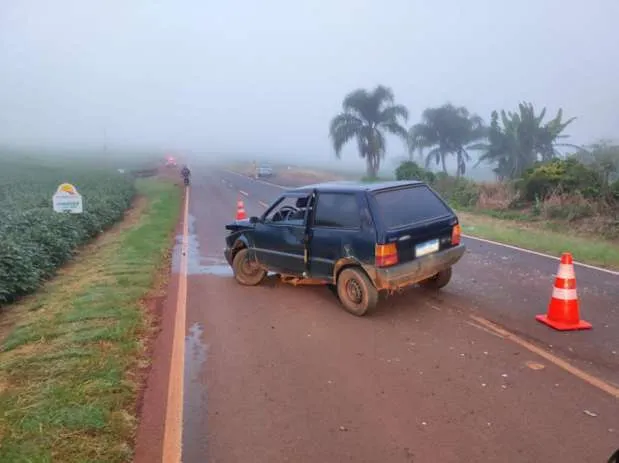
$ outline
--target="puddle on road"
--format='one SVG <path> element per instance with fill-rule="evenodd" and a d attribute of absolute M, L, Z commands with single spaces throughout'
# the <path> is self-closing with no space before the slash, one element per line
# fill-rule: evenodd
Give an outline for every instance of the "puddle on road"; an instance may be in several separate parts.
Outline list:
<path fill-rule="evenodd" d="M 189 276 L 204 275 L 213 275 L 221 277 L 233 277 L 233 270 L 226 260 L 223 255 L 223 248 L 219 256 L 201 256 L 199 241 L 195 232 L 195 217 L 189 214 L 188 221 L 188 227 L 189 231 L 187 247 L 188 254 L 187 265 L 187 273 Z M 182 242 L 182 235 L 177 235 L 172 258 L 172 271 L 177 274 L 180 270 L 180 266 Z M 270 271 L 269 276 L 273 275 Z"/>
<path fill-rule="evenodd" d="M 218 265 L 206 266 L 202 267 L 200 273 L 221 276 L 229 277 L 233 276 L 233 272 L 231 267 L 226 264 L 224 265 Z"/>
<path fill-rule="evenodd" d="M 187 247 L 188 256 L 187 261 L 187 272 L 189 276 L 208 274 L 225 277 L 230 277 L 233 275 L 232 270 L 223 256 L 223 249 L 221 255 L 217 257 L 202 257 L 200 253 L 200 246 L 199 241 L 195 232 L 195 217 L 189 214 L 188 219 L 188 229 L 189 231 Z M 172 258 L 172 269 L 174 273 L 178 273 L 180 268 L 182 241 L 182 235 L 177 235 Z"/>
<path fill-rule="evenodd" d="M 193 431 L 183 433 L 182 452 L 184 461 L 199 461 L 205 452 L 206 440 L 196 442 L 195 437 L 196 430 L 204 429 L 204 420 L 207 415 L 207 395 L 206 384 L 203 380 L 204 368 L 206 363 L 208 347 L 202 340 L 204 329 L 201 324 L 195 323 L 189 328 L 185 341 L 185 360 L 183 410 L 183 425 L 184 429 Z"/>
<path fill-rule="evenodd" d="M 189 333 L 185 339 L 185 382 L 195 382 L 198 378 L 202 367 L 206 361 L 207 347 L 202 341 L 203 329 L 201 325 L 195 322 L 189 329 Z"/>
<path fill-rule="evenodd" d="M 233 276 L 233 271 L 231 267 L 224 258 L 210 257 L 200 258 L 200 263 L 199 274 L 209 274 L 218 276 L 231 277 Z"/>

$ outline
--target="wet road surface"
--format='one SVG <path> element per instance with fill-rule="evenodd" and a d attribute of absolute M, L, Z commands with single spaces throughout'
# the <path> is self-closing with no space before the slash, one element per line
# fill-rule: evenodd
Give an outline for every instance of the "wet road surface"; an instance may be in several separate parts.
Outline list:
<path fill-rule="evenodd" d="M 557 333 L 534 321 L 534 314 L 546 312 L 557 261 L 467 239 L 468 253 L 456 267 L 451 284 L 438 294 L 415 288 L 382 300 L 375 311 L 359 319 L 340 309 L 334 295 L 325 287 L 291 287 L 271 278 L 257 288 L 237 285 L 223 257 L 225 224 L 234 218 L 236 202 L 242 190 L 248 215 L 259 215 L 282 190 L 235 174 L 206 170 L 194 173 L 190 206 L 190 242 L 185 368 L 183 462 L 465 462 L 488 461 L 541 462 L 604 462 L 619 445 L 619 400 L 535 354 L 477 324 L 470 315 L 481 316 L 610 383 L 619 383 L 619 277 L 583 268 L 576 268 L 583 316 L 595 326 L 588 332 Z"/>

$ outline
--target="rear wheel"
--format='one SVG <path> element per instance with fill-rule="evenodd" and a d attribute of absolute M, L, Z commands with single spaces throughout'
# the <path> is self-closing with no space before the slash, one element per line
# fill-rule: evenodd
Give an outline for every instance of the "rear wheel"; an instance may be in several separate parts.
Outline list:
<path fill-rule="evenodd" d="M 437 290 L 442 288 L 446 286 L 450 281 L 452 274 L 452 268 L 450 267 L 444 270 L 443 270 L 432 277 L 421 282 L 420 285 L 427 288 L 431 289 L 435 289 Z"/>
<path fill-rule="evenodd" d="M 365 273 L 359 268 L 345 268 L 339 275 L 337 281 L 337 292 L 340 302 L 347 311 L 357 316 L 363 316 L 368 310 L 372 309 L 377 305 L 378 299 L 378 292 Z"/>
<path fill-rule="evenodd" d="M 240 284 L 248 286 L 254 286 L 260 284 L 267 274 L 266 270 L 259 265 L 256 261 L 250 258 L 248 249 L 245 248 L 240 250 L 235 254 L 232 265 L 235 278 Z"/>

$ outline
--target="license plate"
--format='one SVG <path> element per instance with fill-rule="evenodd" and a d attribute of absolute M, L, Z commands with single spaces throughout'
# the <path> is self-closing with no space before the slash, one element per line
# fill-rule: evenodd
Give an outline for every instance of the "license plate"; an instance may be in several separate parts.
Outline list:
<path fill-rule="evenodd" d="M 433 240 L 429 241 L 419 244 L 415 246 L 415 257 L 419 257 L 430 254 L 439 250 L 439 242 L 438 238 Z"/>

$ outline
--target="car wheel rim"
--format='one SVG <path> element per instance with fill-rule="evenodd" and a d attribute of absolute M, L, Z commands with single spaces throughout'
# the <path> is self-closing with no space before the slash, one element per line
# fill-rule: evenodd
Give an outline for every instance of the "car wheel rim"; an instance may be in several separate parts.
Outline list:
<path fill-rule="evenodd" d="M 242 268 L 242 272 L 246 275 L 251 276 L 255 274 L 260 270 L 258 265 L 253 261 L 248 258 L 247 258 L 243 260 Z"/>
<path fill-rule="evenodd" d="M 359 282 L 354 279 L 349 279 L 346 285 L 346 290 L 347 296 L 352 303 L 356 304 L 360 304 L 363 299 L 363 290 Z"/>

